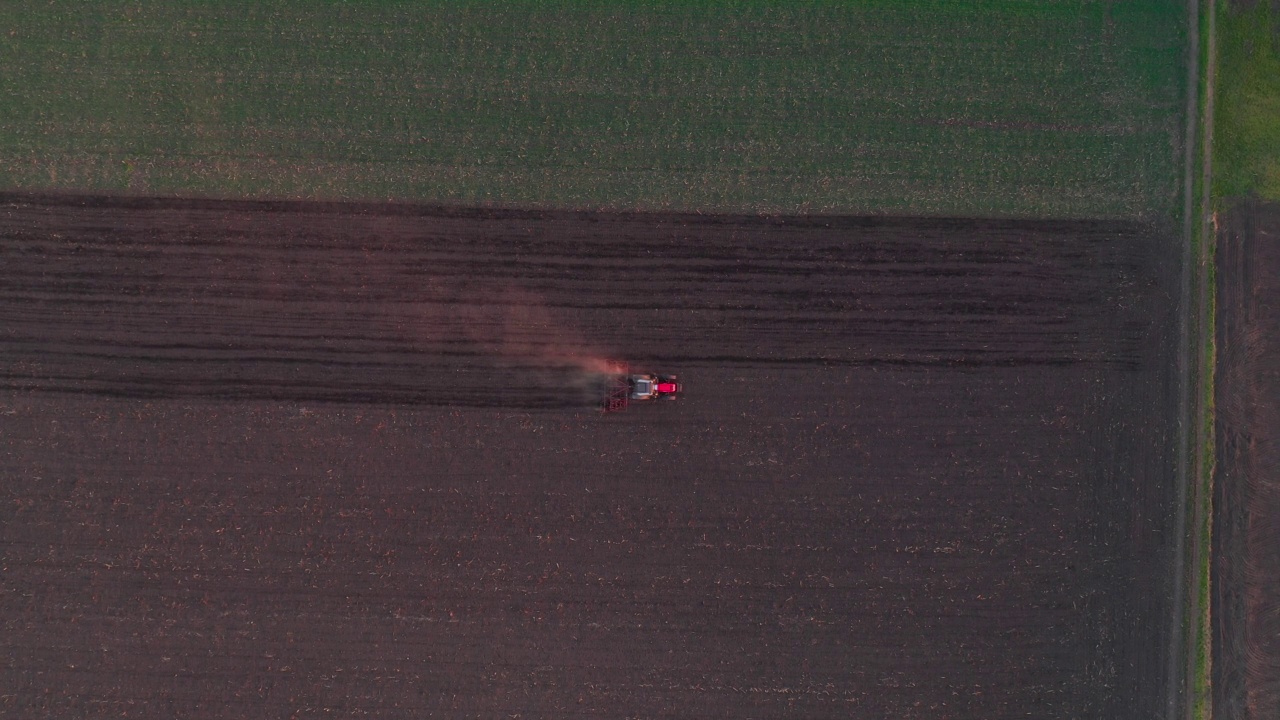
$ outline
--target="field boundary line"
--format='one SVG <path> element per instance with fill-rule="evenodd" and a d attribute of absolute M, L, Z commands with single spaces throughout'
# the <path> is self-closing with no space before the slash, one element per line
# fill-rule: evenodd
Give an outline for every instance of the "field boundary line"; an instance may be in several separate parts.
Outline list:
<path fill-rule="evenodd" d="M 1208 0 L 1205 11 L 1204 60 L 1200 114 L 1200 188 L 1193 245 L 1198 255 L 1195 266 L 1197 293 L 1196 303 L 1198 336 L 1194 338 L 1198 372 L 1194 378 L 1197 402 L 1191 533 L 1191 598 L 1188 621 L 1187 716 L 1193 720 L 1208 720 L 1213 717 L 1211 623 L 1212 512 L 1216 443 L 1215 434 L 1216 312 L 1214 250 L 1216 243 L 1216 223 L 1212 205 L 1212 178 L 1216 61 L 1216 0 Z"/>
<path fill-rule="evenodd" d="M 1206 647 L 1210 607 L 1208 580 L 1211 540 L 1210 509 L 1213 460 L 1205 454 L 1213 451 L 1212 435 L 1214 350 L 1212 309 L 1211 198 L 1215 52 L 1215 0 L 1188 0 L 1189 44 L 1184 178 L 1183 266 L 1181 278 L 1178 365 L 1179 381 L 1179 417 L 1174 604 L 1171 631 L 1167 717 L 1188 720 L 1204 720 L 1212 717 L 1210 649 Z"/>
<path fill-rule="evenodd" d="M 1183 170 L 1182 244 L 1178 298 L 1178 344 L 1175 358 L 1178 428 L 1176 443 L 1173 574 L 1172 601 L 1168 639 L 1169 653 L 1166 669 L 1165 717 L 1169 720 L 1188 720 L 1191 705 L 1189 692 L 1191 656 L 1187 618 L 1193 611 L 1194 593 L 1188 594 L 1188 580 L 1193 568 L 1190 553 L 1194 551 L 1195 542 L 1189 542 L 1188 533 L 1192 524 L 1191 487 L 1199 430 L 1190 426 L 1199 419 L 1196 392 L 1198 372 L 1194 348 L 1200 330 L 1192 323 L 1200 318 L 1191 305 L 1193 295 L 1195 254 L 1193 250 L 1196 207 L 1194 202 L 1195 164 L 1197 160 L 1200 74 L 1200 0 L 1187 0 L 1188 45 Z"/>

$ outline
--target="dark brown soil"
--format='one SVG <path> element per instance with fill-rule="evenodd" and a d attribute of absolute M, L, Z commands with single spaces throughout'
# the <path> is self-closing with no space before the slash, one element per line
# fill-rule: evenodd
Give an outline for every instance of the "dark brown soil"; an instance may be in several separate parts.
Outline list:
<path fill-rule="evenodd" d="M 0 713 L 23 717 L 329 716 L 644 717 L 1144 718 L 1163 714 L 1172 592 L 1175 443 L 1175 238 L 1127 223 L 561 214 L 349 206 L 189 203 L 10 197 L 0 209 L 0 384 Z M 591 376 L 608 358 L 682 375 L 683 400 L 603 415 L 589 409 Z"/>
<path fill-rule="evenodd" d="M 1280 717 L 1280 394 L 1280 232 L 1280 205 L 1245 201 L 1219 218 L 1217 257 L 1218 286 L 1216 407 L 1217 411 L 1217 470 L 1215 475 L 1212 600 L 1214 658 L 1213 677 L 1215 717 L 1260 719 Z"/>

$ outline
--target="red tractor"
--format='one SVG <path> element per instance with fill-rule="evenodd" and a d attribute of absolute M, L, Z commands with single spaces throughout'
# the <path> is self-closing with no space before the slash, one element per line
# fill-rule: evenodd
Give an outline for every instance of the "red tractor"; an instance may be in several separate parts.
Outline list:
<path fill-rule="evenodd" d="M 610 389 L 605 400 L 604 408 L 606 412 L 625 409 L 630 401 L 645 401 L 659 399 L 674 400 L 683 389 L 676 375 L 641 374 L 628 374 L 624 373 L 613 376 Z"/>
<path fill-rule="evenodd" d="M 675 375 L 638 374 L 628 376 L 631 400 L 675 399 L 681 388 Z"/>

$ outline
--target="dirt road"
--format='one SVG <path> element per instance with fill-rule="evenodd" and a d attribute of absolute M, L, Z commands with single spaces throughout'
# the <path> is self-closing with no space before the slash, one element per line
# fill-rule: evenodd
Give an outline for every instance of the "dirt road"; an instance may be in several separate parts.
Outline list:
<path fill-rule="evenodd" d="M 0 341 L 4 364 L 0 402 L 0 709 L 26 717 L 323 714 L 710 717 L 1153 717 L 1163 711 L 1173 571 L 1175 270 L 1171 239 L 1134 224 L 826 218 L 814 219 L 445 211 L 421 208 L 9 198 L 0 211 Z M 592 412 L 583 385 L 603 358 L 682 374 L 684 400 L 607 416 Z"/>

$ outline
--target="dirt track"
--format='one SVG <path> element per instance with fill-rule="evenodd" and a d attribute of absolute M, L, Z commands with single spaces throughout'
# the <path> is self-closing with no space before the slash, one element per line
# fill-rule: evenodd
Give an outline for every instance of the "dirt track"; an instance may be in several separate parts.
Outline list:
<path fill-rule="evenodd" d="M 868 219 L 809 219 L 438 211 L 410 208 L 8 198 L 0 220 L 2 377 L 0 536 L 0 709 L 27 717 L 184 715 L 216 704 L 228 717 L 363 711 L 380 717 L 439 715 L 815 717 L 1155 717 L 1163 706 L 1172 576 L 1174 341 L 1172 241 L 1132 224 Z M 601 358 L 680 373 L 689 390 L 683 401 L 605 417 L 591 411 L 585 388 Z"/>
<path fill-rule="evenodd" d="M 1217 253 L 1219 289 L 1217 335 L 1218 349 L 1217 390 L 1217 471 L 1215 479 L 1213 552 L 1214 706 L 1219 718 L 1259 719 L 1280 716 L 1280 527 L 1280 483 L 1277 479 L 1277 430 L 1280 426 L 1280 377 L 1277 373 L 1275 342 L 1280 333 L 1280 205 L 1245 201 L 1220 218 Z"/>

